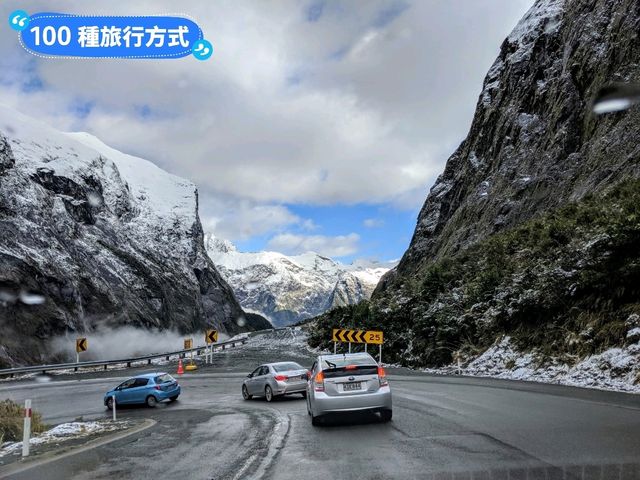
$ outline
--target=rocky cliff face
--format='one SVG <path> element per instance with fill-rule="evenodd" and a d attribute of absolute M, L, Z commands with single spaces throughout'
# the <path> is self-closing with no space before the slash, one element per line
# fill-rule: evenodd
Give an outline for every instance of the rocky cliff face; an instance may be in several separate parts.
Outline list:
<path fill-rule="evenodd" d="M 252 253 L 240 252 L 229 242 L 207 233 L 205 240 L 207 252 L 222 275 L 232 287 L 242 307 L 265 316 L 276 326 L 288 325 L 320 314 L 332 307 L 352 304 L 369 298 L 380 277 L 388 271 L 389 265 L 357 263 L 350 265 L 344 265 L 312 252 L 294 256 L 287 256 L 277 252 L 260 252 Z"/>
<path fill-rule="evenodd" d="M 0 329 L 0 365 L 46 361 L 48 357 L 47 342 L 51 337 L 70 332 L 86 333 L 97 327 L 134 326 L 144 328 L 173 329 L 186 333 L 213 326 L 226 333 L 233 334 L 244 329 L 237 324 L 243 313 L 231 290 L 218 273 L 204 250 L 203 234 L 198 215 L 197 192 L 193 184 L 163 171 L 147 161 L 113 150 L 88 134 L 63 134 L 7 108 L 0 107 Z"/>
<path fill-rule="evenodd" d="M 538 0 L 501 46 L 500 54 L 486 76 L 469 134 L 447 162 L 445 169 L 433 186 L 419 216 L 412 242 L 397 269 L 379 284 L 379 291 L 399 285 L 427 262 L 452 254 L 492 234 L 505 230 L 544 212 L 606 188 L 629 176 L 638 176 L 640 172 L 638 137 L 638 110 L 598 118 L 591 112 L 590 103 L 598 88 L 609 82 L 639 80 L 638 60 L 640 56 L 640 3 L 634 0 Z"/>
<path fill-rule="evenodd" d="M 420 213 L 412 242 L 397 268 L 382 278 L 370 302 L 332 310 L 319 318 L 308 340 L 312 346 L 328 347 L 332 327 L 384 329 L 386 360 L 419 367 L 447 365 L 457 357 L 472 368 L 483 353 L 515 351 L 508 361 L 495 361 L 486 373 L 502 369 L 509 378 L 536 378 L 515 371 L 524 365 L 532 371 L 567 372 L 577 365 L 597 365 L 598 374 L 631 388 L 640 383 L 638 322 L 640 305 L 640 108 L 599 116 L 593 115 L 591 101 L 600 87 L 611 82 L 637 82 L 640 78 L 640 3 L 635 0 L 538 0 L 501 46 L 500 55 L 487 74 L 469 134 L 448 161 L 444 171 L 433 186 Z"/>

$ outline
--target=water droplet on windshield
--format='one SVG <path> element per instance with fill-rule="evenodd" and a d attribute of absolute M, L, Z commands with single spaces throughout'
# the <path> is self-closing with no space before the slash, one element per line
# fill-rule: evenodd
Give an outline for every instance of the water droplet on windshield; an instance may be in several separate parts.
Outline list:
<path fill-rule="evenodd" d="M 95 192 L 92 191 L 87 193 L 87 199 L 90 206 L 96 208 L 102 206 L 103 202 L 102 196 Z"/>
<path fill-rule="evenodd" d="M 616 112 L 625 110 L 640 102 L 640 85 L 634 84 L 610 84 L 601 88 L 594 99 L 593 108 L 594 113 L 600 114 Z"/>
<path fill-rule="evenodd" d="M 22 303 L 29 305 L 37 305 L 45 303 L 45 296 L 35 293 L 33 293 L 22 290 L 19 295 L 19 298 Z"/>

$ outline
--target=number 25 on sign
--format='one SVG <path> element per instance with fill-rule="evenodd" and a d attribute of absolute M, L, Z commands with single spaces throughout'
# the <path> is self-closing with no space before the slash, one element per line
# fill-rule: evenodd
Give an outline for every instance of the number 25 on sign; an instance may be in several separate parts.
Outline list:
<path fill-rule="evenodd" d="M 364 336 L 366 343 L 377 344 L 382 344 L 383 342 L 383 333 L 379 331 L 367 331 Z"/>

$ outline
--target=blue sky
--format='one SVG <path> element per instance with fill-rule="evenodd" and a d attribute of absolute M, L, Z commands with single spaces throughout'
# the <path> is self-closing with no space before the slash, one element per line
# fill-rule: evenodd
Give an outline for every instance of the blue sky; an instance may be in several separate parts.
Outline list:
<path fill-rule="evenodd" d="M 117 60 L 89 61 L 36 59 L 21 48 L 7 25 L 0 32 L 0 102 L 63 130 L 90 132 L 114 148 L 151 160 L 165 170 L 195 182 L 200 192 L 200 215 L 205 231 L 234 242 L 241 250 L 277 249 L 291 255 L 310 249 L 345 262 L 360 258 L 385 261 L 400 258 L 411 240 L 417 215 L 429 190 L 450 155 L 467 133 L 485 74 L 496 57 L 501 43 L 534 0 L 341 0 L 213 1 L 183 0 L 180 10 L 196 19 L 216 51 L 206 63 L 191 59 L 147 61 Z M 170 0 L 56 0 L 2 0 L 0 17 L 15 10 L 122 15 L 156 14 L 176 10 Z"/>
<path fill-rule="evenodd" d="M 289 209 L 300 217 L 312 220 L 315 225 L 310 228 L 300 225 L 287 229 L 294 234 L 313 234 L 331 237 L 355 233 L 360 237 L 357 242 L 358 250 L 353 254 L 342 256 L 340 260 L 347 263 L 359 258 L 387 261 L 396 260 L 400 258 L 408 246 L 415 227 L 418 208 L 399 209 L 383 205 L 363 205 L 312 206 L 306 205 L 287 205 Z M 272 237 L 271 233 L 252 237 L 246 240 L 236 242 L 236 246 L 243 251 L 257 251 L 265 249 Z"/>

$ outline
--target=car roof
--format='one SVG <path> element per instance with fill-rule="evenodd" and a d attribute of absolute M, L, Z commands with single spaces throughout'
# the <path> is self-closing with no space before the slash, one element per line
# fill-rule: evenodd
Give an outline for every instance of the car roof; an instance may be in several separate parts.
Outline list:
<path fill-rule="evenodd" d="M 346 358 L 350 359 L 361 358 L 365 358 L 372 361 L 373 363 L 377 363 L 373 357 L 369 353 L 361 352 L 356 353 L 332 354 L 324 355 L 320 355 L 319 358 L 323 360 L 341 359 Z"/>
<path fill-rule="evenodd" d="M 274 366 L 293 363 L 299 365 L 299 363 L 294 361 L 284 361 L 282 362 L 276 362 L 265 364 L 263 365 L 266 366 Z"/>
<path fill-rule="evenodd" d="M 138 375 L 130 378 L 152 378 L 163 375 L 166 375 L 166 372 L 155 372 L 151 373 L 147 373 Z"/>

